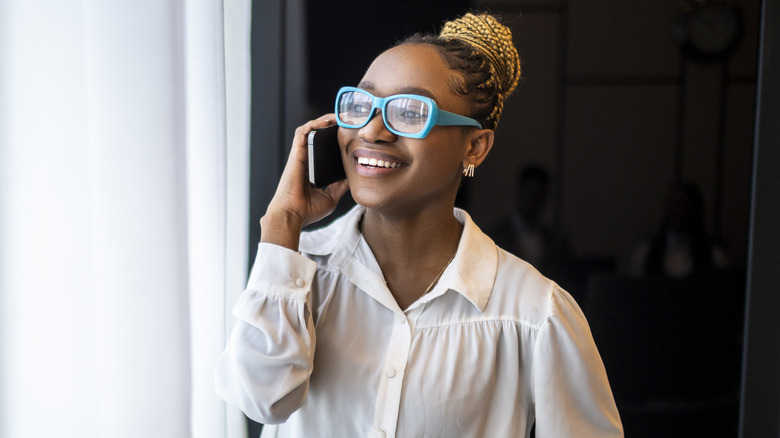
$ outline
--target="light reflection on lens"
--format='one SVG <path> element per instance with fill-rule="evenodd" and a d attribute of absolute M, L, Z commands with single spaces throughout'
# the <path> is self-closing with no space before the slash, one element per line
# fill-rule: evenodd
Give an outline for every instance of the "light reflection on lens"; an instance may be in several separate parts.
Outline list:
<path fill-rule="evenodd" d="M 373 102 L 372 96 L 364 93 L 351 91 L 343 93 L 339 101 L 339 117 L 342 122 L 352 125 L 361 125 L 370 115 Z"/>
<path fill-rule="evenodd" d="M 405 97 L 401 98 L 393 99 L 386 103 L 386 117 L 390 126 L 394 129 L 405 133 L 414 134 L 422 131 L 427 124 L 430 111 L 426 102 L 421 101 L 417 99 Z"/>

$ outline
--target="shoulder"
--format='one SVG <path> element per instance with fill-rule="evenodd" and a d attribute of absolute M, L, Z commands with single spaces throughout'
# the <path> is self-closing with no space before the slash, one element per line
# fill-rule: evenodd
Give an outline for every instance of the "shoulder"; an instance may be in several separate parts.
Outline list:
<path fill-rule="evenodd" d="M 465 218 L 466 231 L 464 231 L 464 238 L 468 235 L 468 240 L 479 244 L 470 244 L 465 252 L 470 254 L 468 263 L 460 268 L 469 270 L 472 276 L 481 277 L 490 276 L 492 283 L 483 317 L 515 320 L 525 325 L 539 326 L 544 322 L 550 312 L 553 296 L 560 288 L 557 284 L 543 275 L 529 263 L 497 245 L 490 237 L 481 231 L 463 211 L 457 213 Z"/>
<path fill-rule="evenodd" d="M 537 327 L 541 326 L 554 311 L 555 296 L 567 293 L 556 283 L 543 275 L 529 263 L 496 246 L 498 254 L 498 268 L 493 290 L 486 311 L 501 313 L 517 319 L 525 324 Z"/>

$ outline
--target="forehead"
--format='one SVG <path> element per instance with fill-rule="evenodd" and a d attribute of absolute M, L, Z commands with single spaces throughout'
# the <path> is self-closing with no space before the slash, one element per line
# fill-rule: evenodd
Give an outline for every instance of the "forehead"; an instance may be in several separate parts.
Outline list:
<path fill-rule="evenodd" d="M 434 99 L 441 107 L 446 105 L 453 107 L 462 106 L 462 98 L 454 93 L 449 85 L 452 77 L 455 73 L 445 63 L 436 49 L 429 45 L 421 44 L 407 44 L 392 48 L 378 56 L 371 65 L 359 85 L 380 96 L 409 92 L 425 95 Z"/>

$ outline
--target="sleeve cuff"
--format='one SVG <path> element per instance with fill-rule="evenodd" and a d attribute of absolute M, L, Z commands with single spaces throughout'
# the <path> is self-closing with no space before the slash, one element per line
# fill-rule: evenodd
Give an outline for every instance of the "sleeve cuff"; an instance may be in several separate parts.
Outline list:
<path fill-rule="evenodd" d="M 305 300 L 312 283 L 317 267 L 317 263 L 299 253 L 277 245 L 266 243 L 259 243 L 257 255 L 247 285 L 247 290 L 263 291 L 269 294 L 296 299 Z"/>

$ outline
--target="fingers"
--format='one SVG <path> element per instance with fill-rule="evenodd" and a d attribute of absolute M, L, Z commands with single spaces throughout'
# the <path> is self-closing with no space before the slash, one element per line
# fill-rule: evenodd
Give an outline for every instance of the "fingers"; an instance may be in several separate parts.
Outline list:
<path fill-rule="evenodd" d="M 331 125 L 336 124 L 336 118 L 334 113 L 328 113 L 316 119 L 315 121 L 319 121 L 323 120 L 328 121 L 330 126 Z"/>
<path fill-rule="evenodd" d="M 346 180 L 342 180 L 334 183 L 323 189 L 319 189 L 309 186 L 307 189 L 309 193 L 307 197 L 309 201 L 309 207 L 308 214 L 304 219 L 304 226 L 318 221 L 324 218 L 333 212 L 337 206 L 339 201 L 348 190 L 348 184 Z"/>
<path fill-rule="evenodd" d="M 334 125 L 336 121 L 335 114 L 330 113 L 322 116 L 317 119 L 310 121 L 296 129 L 287 163 L 283 172 L 283 179 L 286 177 L 295 180 L 300 180 L 299 175 L 302 171 L 304 175 L 308 168 L 308 158 L 307 141 L 309 133 L 317 129 L 322 129 Z"/>
<path fill-rule="evenodd" d="M 301 171 L 306 172 L 308 168 L 308 151 L 307 147 L 308 135 L 314 130 L 326 128 L 335 124 L 335 114 L 330 113 L 322 116 L 315 120 L 310 121 L 296 129 L 292 145 L 285 168 L 284 173 L 296 173 Z M 298 167 L 297 171 L 294 169 L 287 170 L 291 167 Z"/>
<path fill-rule="evenodd" d="M 328 127 L 336 124 L 336 119 L 335 114 L 331 113 L 330 114 L 326 114 L 314 120 L 308 122 L 301 126 L 296 129 L 296 137 L 301 136 L 304 140 L 312 130 L 327 128 Z"/>

